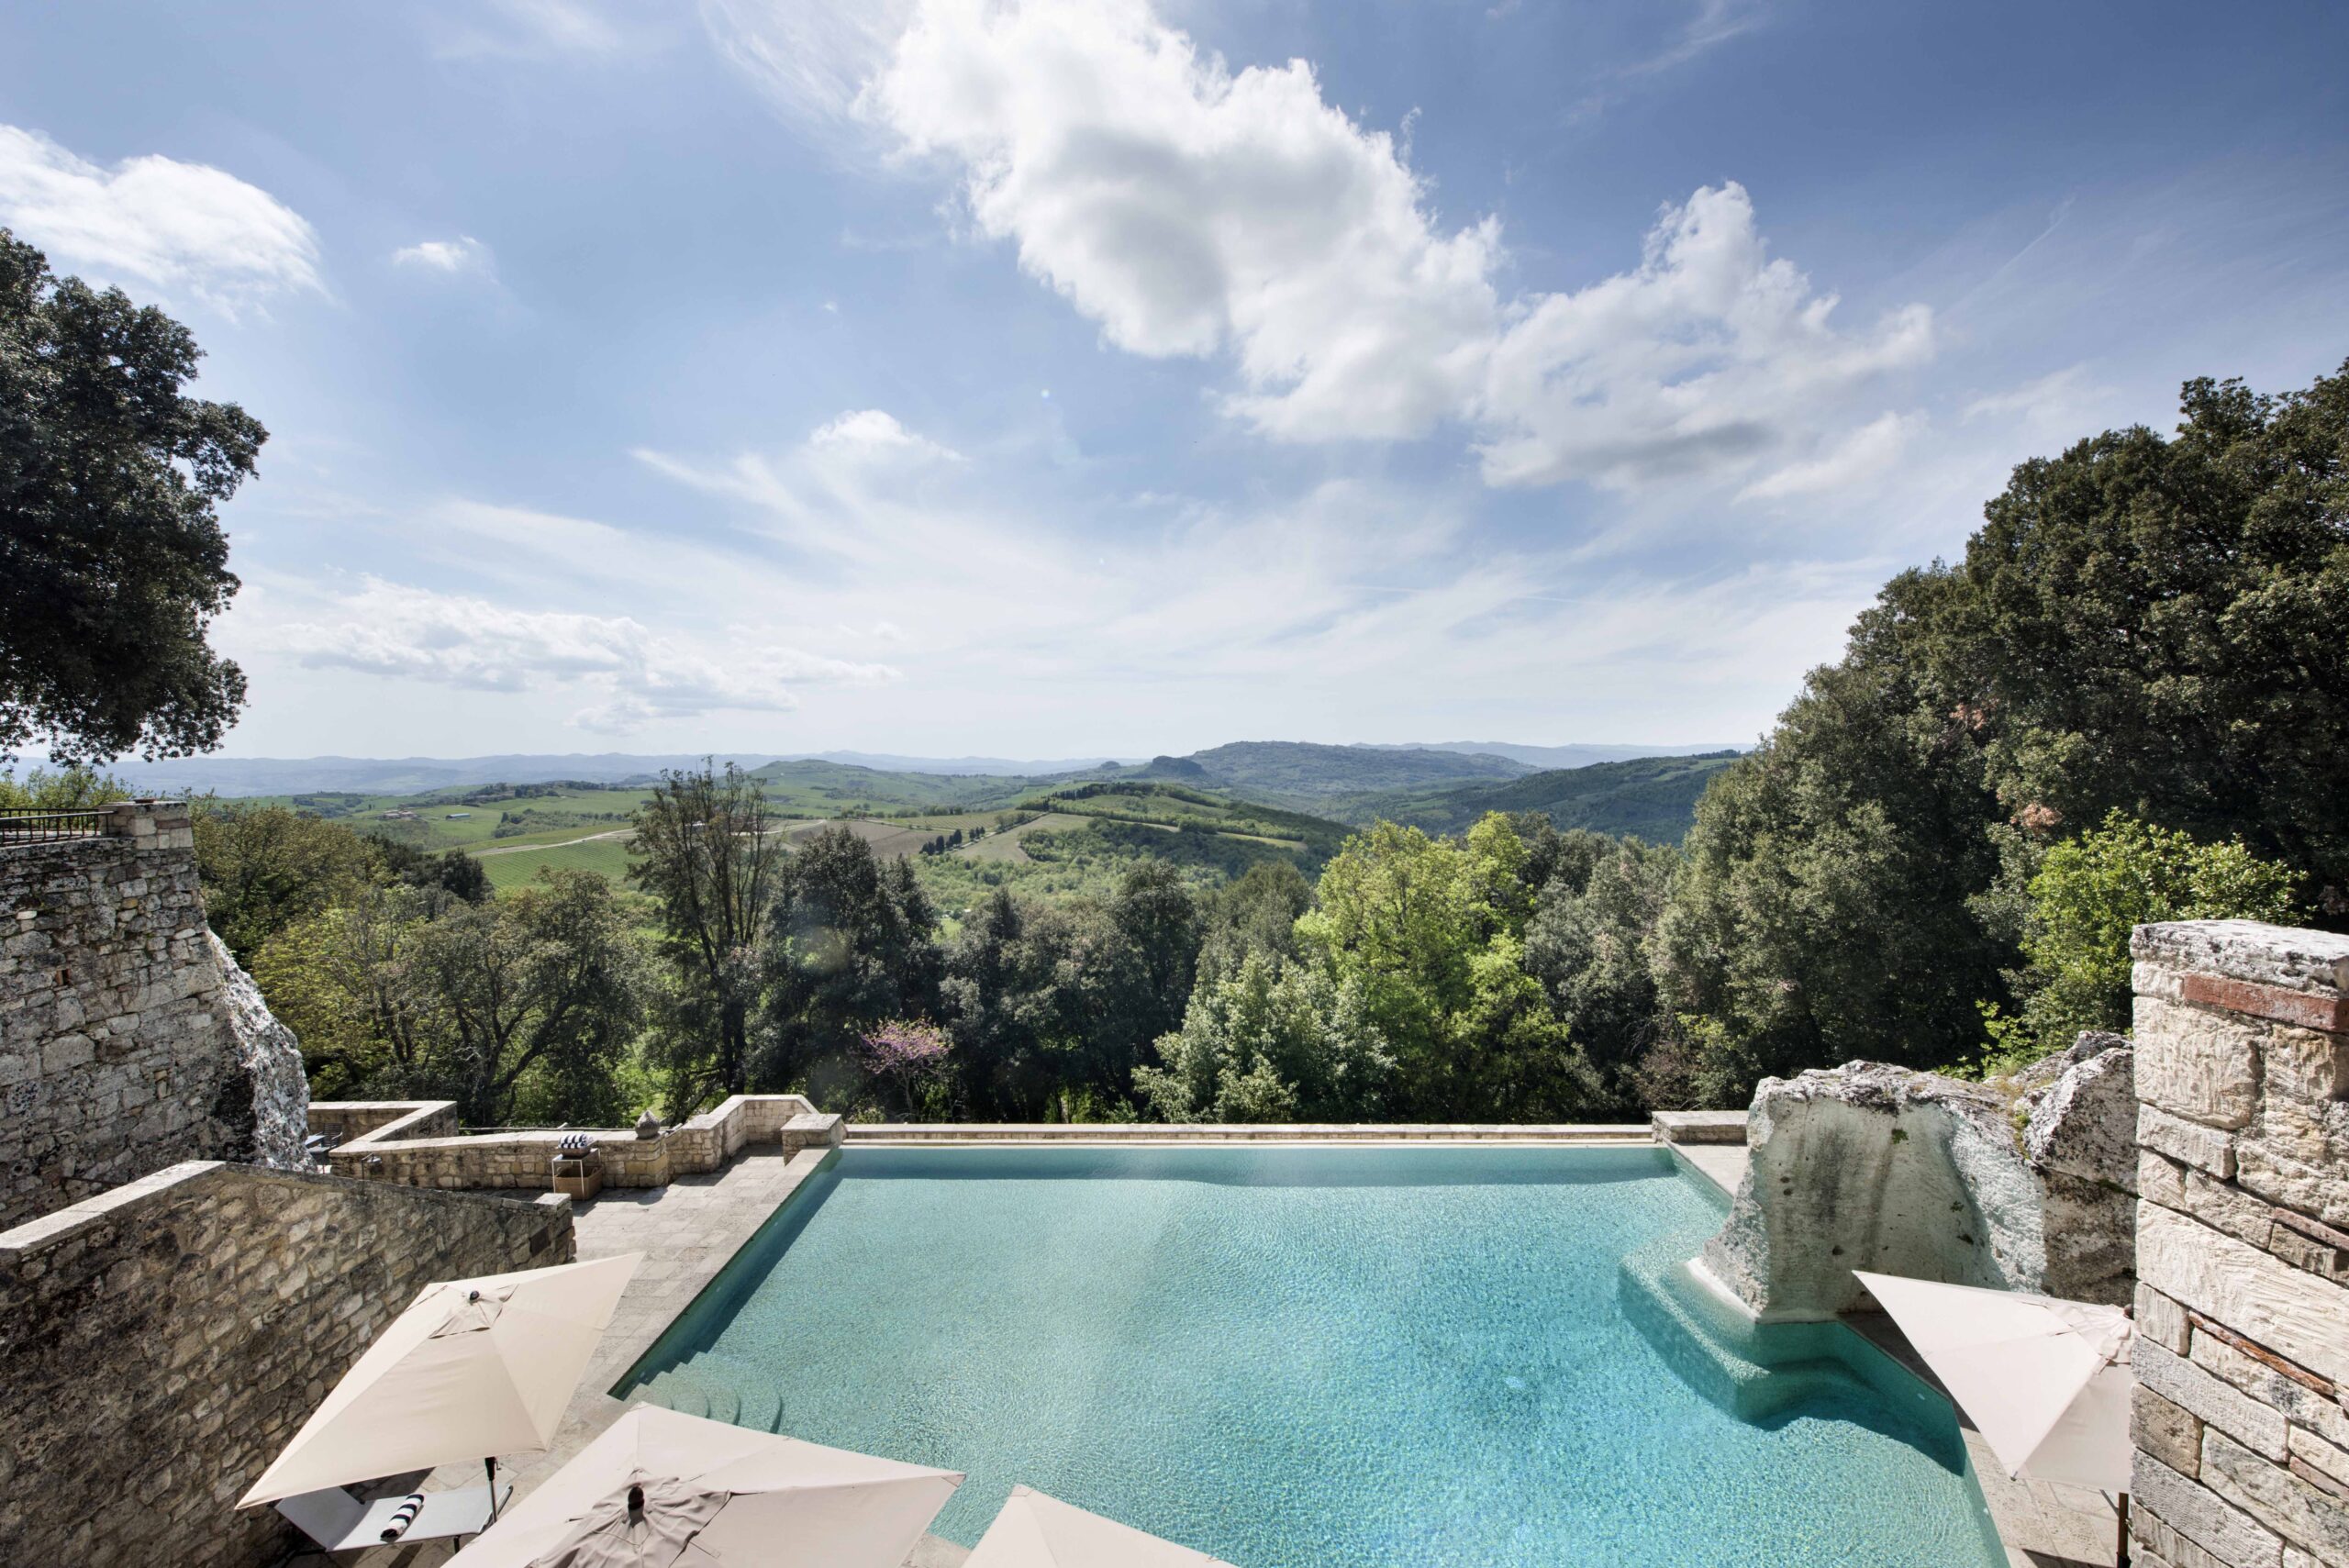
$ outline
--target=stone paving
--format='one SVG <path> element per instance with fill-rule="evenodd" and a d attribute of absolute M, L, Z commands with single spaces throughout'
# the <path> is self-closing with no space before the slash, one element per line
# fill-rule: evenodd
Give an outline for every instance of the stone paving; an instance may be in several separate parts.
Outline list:
<path fill-rule="evenodd" d="M 775 1210 L 818 1167 L 827 1151 L 814 1149 L 785 1157 L 774 1150 L 745 1150 L 721 1172 L 680 1178 L 662 1189 L 607 1190 L 576 1209 L 578 1257 L 584 1259 L 637 1251 L 645 1258 L 621 1303 L 550 1452 L 501 1471 L 520 1496 L 565 1463 L 623 1413 L 627 1407 L 606 1393 Z M 1961 1426 L 1994 1520 L 2008 1548 L 2009 1568 L 2102 1568 L 2114 1562 L 2115 1516 L 2102 1497 L 2076 1489 L 2006 1479 L 1980 1435 L 1961 1416 Z M 1731 1193 L 1742 1173 L 1746 1151 L 1742 1145 L 1674 1145 L 1675 1155 Z M 337 1558 L 352 1568 L 427 1568 L 451 1554 L 445 1544 L 428 1543 Z M 1854 1327 L 1938 1387 L 1888 1319 L 1879 1315 L 1849 1319 Z M 918 1546 L 904 1568 L 960 1568 L 968 1550 L 931 1536 Z M 471 1465 L 444 1467 L 429 1484 L 435 1486 L 478 1485 L 482 1472 Z"/>

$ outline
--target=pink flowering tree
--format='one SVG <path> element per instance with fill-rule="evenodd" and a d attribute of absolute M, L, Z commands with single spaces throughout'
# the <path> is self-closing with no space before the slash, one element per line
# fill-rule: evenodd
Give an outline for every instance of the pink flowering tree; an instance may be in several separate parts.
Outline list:
<path fill-rule="evenodd" d="M 871 1083 L 900 1114 L 913 1114 L 941 1095 L 952 1045 L 946 1031 L 926 1021 L 898 1019 L 886 1022 L 861 1036 L 857 1049 L 859 1062 Z"/>

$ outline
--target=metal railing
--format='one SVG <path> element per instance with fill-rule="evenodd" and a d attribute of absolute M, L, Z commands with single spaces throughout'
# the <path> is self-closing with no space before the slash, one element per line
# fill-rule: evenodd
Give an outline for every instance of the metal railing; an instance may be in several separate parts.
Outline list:
<path fill-rule="evenodd" d="M 31 844 L 104 836 L 107 833 L 112 808 L 101 807 L 91 809 L 0 813 L 0 845 Z"/>

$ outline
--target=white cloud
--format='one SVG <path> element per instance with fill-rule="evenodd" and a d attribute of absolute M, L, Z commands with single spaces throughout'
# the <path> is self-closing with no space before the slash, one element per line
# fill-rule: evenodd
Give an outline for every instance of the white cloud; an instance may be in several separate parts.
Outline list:
<path fill-rule="evenodd" d="M 1150 356 L 1234 354 L 1245 386 L 1232 407 L 1269 433 L 1295 439 L 1415 436 L 1459 406 L 1473 385 L 1497 307 L 1488 275 L 1497 260 L 1497 228 L 1490 221 L 1441 235 L 1425 207 L 1425 191 L 1386 132 L 1362 129 L 1324 101 L 1308 63 L 1230 72 L 1134 0 L 1041 0 L 1009 7 L 934 0 L 925 5 L 867 92 L 868 107 L 916 153 L 946 155 L 964 171 L 964 196 L 982 232 L 1016 242 L 1022 266 L 1063 294 L 1118 347 Z"/>
<path fill-rule="evenodd" d="M 807 445 L 816 450 L 840 454 L 852 459 L 954 460 L 960 456 L 950 449 L 907 429 L 893 416 L 879 408 L 847 412 L 812 431 Z"/>
<path fill-rule="evenodd" d="M 796 122 L 818 127 L 848 117 L 863 83 L 886 59 L 906 24 L 912 0 L 701 0 L 704 25 L 722 55 L 751 77 L 775 106 Z"/>
<path fill-rule="evenodd" d="M 684 638 L 654 631 L 632 617 L 524 610 L 474 597 L 370 579 L 356 592 L 330 596 L 326 618 L 293 620 L 277 628 L 266 641 L 310 668 L 336 668 L 469 690 L 512 694 L 573 691 L 589 699 L 573 722 L 605 732 L 621 732 L 658 719 L 695 717 L 720 711 L 784 712 L 796 707 L 797 684 L 875 684 L 898 678 L 890 666 L 838 660 L 763 640 L 757 628 L 730 628 L 717 651 Z"/>
<path fill-rule="evenodd" d="M 1781 499 L 1799 495 L 1829 495 L 1847 491 L 1888 471 L 1925 423 L 1923 415 L 1889 413 L 1855 430 L 1815 458 L 1784 466 L 1744 487 L 1741 498 Z"/>
<path fill-rule="evenodd" d="M 464 274 L 495 275 L 494 257 L 486 245 L 469 235 L 445 240 L 427 240 L 394 250 L 391 259 L 394 264 L 402 268 L 450 276 Z"/>
<path fill-rule="evenodd" d="M 1308 63 L 1229 71 L 1138 0 L 926 0 L 859 103 L 913 154 L 950 161 L 979 232 L 1015 243 L 1022 268 L 1059 291 L 1116 346 L 1150 357 L 1230 355 L 1241 379 L 1226 407 L 1269 436 L 1290 440 L 1416 438 L 1452 419 L 1474 430 L 1488 484 L 1543 484 L 1575 479 L 1617 485 L 1750 470 L 1777 450 L 1811 444 L 1853 415 L 1844 402 L 1874 377 L 1931 357 L 1931 312 L 1912 305 L 1856 333 L 1833 322 L 1835 304 L 1788 261 L 1770 258 L 1742 187 L 1703 188 L 1658 220 L 1637 268 L 1576 291 L 1503 298 L 1494 280 L 1507 258 L 1496 219 L 1446 229 L 1393 136 L 1360 126 L 1326 102 Z M 1714 30 L 1745 25 L 1723 10 Z"/>
<path fill-rule="evenodd" d="M 285 291 L 321 290 L 317 236 L 306 220 L 267 193 L 219 169 L 153 154 L 128 159 L 110 171 L 85 161 L 38 132 L 0 125 L 0 222 L 47 252 L 61 271 L 83 270 L 108 283 L 135 281 L 205 301 L 230 314 Z"/>

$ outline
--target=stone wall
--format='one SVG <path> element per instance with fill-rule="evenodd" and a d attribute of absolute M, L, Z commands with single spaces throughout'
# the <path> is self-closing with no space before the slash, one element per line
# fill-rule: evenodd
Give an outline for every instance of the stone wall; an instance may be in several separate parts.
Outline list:
<path fill-rule="evenodd" d="M 2152 1568 L 2339 1568 L 2349 1563 L 2349 937 L 2229 921 L 2141 926 L 2133 941 L 2140 1158 L 2134 1479 L 2132 1518 L 2139 1562 Z"/>
<path fill-rule="evenodd" d="M 273 1128 L 299 1129 L 298 1111 L 274 1103 L 306 1092 L 295 1062 L 290 1087 L 273 1060 L 257 1077 L 254 1062 L 290 1045 L 239 1033 L 239 1018 L 206 929 L 187 817 L 179 805 L 126 804 L 106 809 L 101 833 L 86 838 L 0 847 L 0 1228 L 61 1207 L 181 1160 L 286 1158 L 269 1140 Z"/>
<path fill-rule="evenodd" d="M 551 1195 L 533 1202 L 404 1189 L 236 1165 L 190 1162 L 0 1234 L 0 1563 L 255 1565 L 275 1562 L 300 1540 L 273 1509 L 237 1510 L 237 1499 L 380 1330 L 429 1282 L 565 1262 L 574 1254 L 570 1202 Z"/>
<path fill-rule="evenodd" d="M 517 1131 L 461 1135 L 453 1102 L 320 1102 L 310 1106 L 311 1128 L 344 1140 L 326 1155 L 332 1171 L 354 1179 L 454 1190 L 499 1188 L 551 1189 L 553 1155 L 563 1138 L 584 1135 L 593 1140 L 606 1185 L 629 1189 L 663 1186 L 677 1176 L 717 1171 L 749 1143 L 776 1143 L 787 1154 L 841 1142 L 842 1118 L 818 1111 L 801 1095 L 733 1095 L 713 1109 L 644 1139 L 632 1130 L 588 1129 Z"/>

